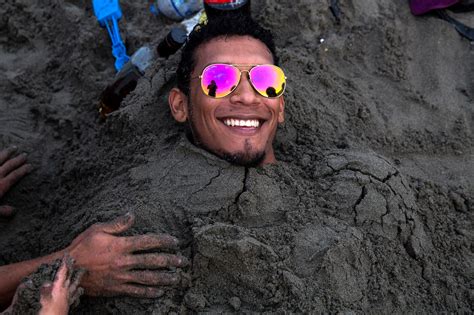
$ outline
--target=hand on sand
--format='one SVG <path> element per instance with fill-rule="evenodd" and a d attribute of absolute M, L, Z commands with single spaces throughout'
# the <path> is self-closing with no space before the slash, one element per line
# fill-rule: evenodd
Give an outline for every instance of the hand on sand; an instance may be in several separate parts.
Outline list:
<path fill-rule="evenodd" d="M 40 307 L 39 315 L 67 315 L 70 306 L 79 302 L 79 298 L 84 291 L 79 286 L 80 281 L 86 270 L 79 269 L 75 273 L 73 267 L 74 263 L 73 259 L 66 254 L 62 259 L 60 267 L 57 271 L 53 282 L 45 282 L 40 289 Z M 20 284 L 16 290 L 11 304 L 5 311 L 0 313 L 2 315 L 21 314 L 24 310 L 25 305 L 24 297 L 29 295 L 27 291 L 37 291 L 31 278 Z"/>
<path fill-rule="evenodd" d="M 94 296 L 107 296 L 126 295 L 138 297 L 155 298 L 160 296 L 164 293 L 158 286 L 178 284 L 180 280 L 178 274 L 163 271 L 164 268 L 177 267 L 185 267 L 188 263 L 185 257 L 177 255 L 162 253 L 146 253 L 138 254 L 133 252 L 157 249 L 176 249 L 178 242 L 174 237 L 167 235 L 159 235 L 153 234 L 125 237 L 115 236 L 126 231 L 134 224 L 134 215 L 129 213 L 110 222 L 95 224 L 78 236 L 66 250 L 76 261 L 76 265 L 87 270 L 80 285 L 85 289 L 86 294 Z M 153 270 L 158 268 L 162 270 Z"/>
<path fill-rule="evenodd" d="M 22 154 L 14 157 L 14 155 L 17 150 L 16 146 L 11 148 L 0 151 L 0 200 L 6 192 L 18 181 L 32 170 L 31 164 L 26 164 L 26 154 Z M 8 218 L 12 216 L 14 212 L 13 207 L 5 205 L 1 206 L 0 204 L 0 218 Z"/>
<path fill-rule="evenodd" d="M 83 289 L 79 287 L 80 281 L 86 270 L 81 269 L 74 274 L 74 267 L 73 269 L 74 261 L 67 253 L 62 259 L 60 267 L 55 276 L 53 283 L 49 282 L 45 283 L 40 289 L 40 301 L 41 307 L 39 315 L 67 315 L 70 306 L 79 302 L 79 297 L 83 294 Z"/>

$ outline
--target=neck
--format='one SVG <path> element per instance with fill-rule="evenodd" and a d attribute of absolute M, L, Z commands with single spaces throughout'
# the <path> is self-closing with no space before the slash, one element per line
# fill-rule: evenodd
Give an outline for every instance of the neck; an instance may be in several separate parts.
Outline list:
<path fill-rule="evenodd" d="M 261 166 L 262 166 L 270 164 L 276 164 L 277 162 L 276 158 L 275 157 L 273 147 L 271 147 L 271 148 L 267 150 L 264 158 L 260 164 L 258 165 Z"/>

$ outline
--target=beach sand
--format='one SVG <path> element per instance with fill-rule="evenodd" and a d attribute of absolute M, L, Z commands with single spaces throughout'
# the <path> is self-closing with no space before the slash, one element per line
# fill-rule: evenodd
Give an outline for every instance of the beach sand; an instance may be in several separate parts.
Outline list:
<path fill-rule="evenodd" d="M 172 120 L 167 103 L 167 93 L 175 83 L 175 71 L 179 56 L 157 60 L 118 110 L 101 122 L 97 109 L 99 94 L 115 75 L 109 38 L 94 17 L 90 1 L 37 1 L 3 0 L 0 15 L 0 149 L 15 144 L 30 155 L 28 159 L 36 168 L 1 201 L 19 209 L 13 221 L 0 222 L 0 265 L 32 258 L 66 247 L 78 234 L 94 223 L 109 220 L 131 210 L 138 218 L 130 233 L 171 233 L 183 241 L 179 251 L 193 262 L 190 268 L 176 271 L 184 274 L 181 286 L 167 289 L 162 297 L 154 300 L 127 298 L 83 298 L 73 314 L 144 314 L 214 312 L 416 313 L 471 313 L 474 297 L 473 211 L 474 207 L 474 45 L 462 37 L 449 24 L 433 16 L 413 17 L 406 1 L 341 1 L 341 21 L 337 24 L 325 0 L 275 1 L 263 0 L 253 4 L 253 16 L 275 32 L 281 64 L 287 75 L 286 120 L 279 129 L 275 147 L 279 164 L 258 169 L 233 166 L 193 146 L 183 138 L 184 128 Z M 157 44 L 174 24 L 149 14 L 146 1 L 122 1 L 121 33 L 130 54 L 145 43 Z M 474 14 L 455 15 L 474 27 Z"/>

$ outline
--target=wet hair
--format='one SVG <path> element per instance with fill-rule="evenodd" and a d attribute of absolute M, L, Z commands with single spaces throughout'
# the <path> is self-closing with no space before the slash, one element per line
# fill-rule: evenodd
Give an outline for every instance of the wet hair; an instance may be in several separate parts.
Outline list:
<path fill-rule="evenodd" d="M 249 16 L 241 14 L 235 14 L 215 18 L 211 20 L 205 25 L 197 26 L 191 33 L 188 38 L 187 42 L 182 51 L 181 58 L 177 70 L 177 86 L 185 95 L 189 96 L 190 88 L 190 79 L 191 73 L 196 65 L 196 51 L 200 46 L 217 38 L 237 36 L 248 36 L 258 40 L 265 44 L 271 53 L 273 58 L 274 64 L 278 66 L 278 57 L 276 53 L 273 37 L 272 33 L 263 27 Z"/>

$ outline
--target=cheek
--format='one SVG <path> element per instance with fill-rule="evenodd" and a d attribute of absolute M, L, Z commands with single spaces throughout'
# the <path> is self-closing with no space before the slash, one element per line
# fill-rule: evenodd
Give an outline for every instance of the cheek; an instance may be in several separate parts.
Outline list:
<path fill-rule="evenodd" d="M 212 102 L 212 100 L 207 100 L 205 95 L 200 96 L 195 95 L 191 99 L 191 103 L 189 104 L 190 114 L 190 119 L 194 127 L 195 131 L 202 135 L 209 133 L 214 133 L 216 128 L 217 121 L 215 119 L 215 114 L 214 109 L 217 107 Z"/>
<path fill-rule="evenodd" d="M 269 109 L 273 114 L 274 120 L 279 123 L 282 123 L 284 120 L 284 108 L 281 103 L 280 101 L 276 101 L 275 99 L 275 102 L 273 102 L 267 105 Z"/>

